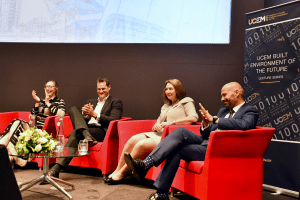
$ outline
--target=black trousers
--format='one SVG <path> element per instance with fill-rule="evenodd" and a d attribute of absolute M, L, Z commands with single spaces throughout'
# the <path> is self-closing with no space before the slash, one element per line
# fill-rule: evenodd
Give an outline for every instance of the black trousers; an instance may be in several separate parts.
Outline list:
<path fill-rule="evenodd" d="M 175 130 L 169 135 L 161 141 L 155 149 L 148 155 L 153 158 L 155 167 L 160 165 L 165 159 L 166 161 L 160 173 L 154 183 L 155 187 L 167 193 L 169 190 L 174 179 L 176 173 L 178 169 L 180 163 L 180 159 L 187 161 L 204 160 L 207 146 L 201 145 L 203 138 L 184 128 L 180 127 Z"/>
<path fill-rule="evenodd" d="M 98 142 L 102 142 L 104 139 L 106 133 L 104 129 L 100 126 L 90 125 L 87 124 L 80 110 L 76 107 L 72 107 L 70 110 L 69 114 L 74 128 L 74 130 L 70 133 L 68 141 L 65 147 L 70 147 L 77 148 L 80 140 L 82 140 L 88 136 L 95 138 Z M 57 163 L 64 167 L 65 167 L 71 162 L 72 158 L 60 158 L 55 162 Z M 69 151 L 70 155 L 74 155 L 76 153 L 77 149 L 73 149 L 73 151 Z"/>

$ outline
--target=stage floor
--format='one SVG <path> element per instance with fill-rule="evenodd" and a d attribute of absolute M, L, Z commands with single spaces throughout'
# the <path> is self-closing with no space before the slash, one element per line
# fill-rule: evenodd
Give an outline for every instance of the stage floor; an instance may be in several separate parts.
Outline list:
<path fill-rule="evenodd" d="M 92 199 L 103 200 L 115 200 L 119 199 L 136 200 L 141 200 L 146 199 L 152 193 L 156 191 L 152 185 L 153 181 L 146 180 L 140 183 L 131 178 L 127 179 L 127 184 L 113 185 L 108 185 L 104 184 L 101 172 L 100 170 L 91 169 L 75 167 L 69 167 L 68 169 L 60 173 L 60 178 L 61 178 L 75 185 L 75 191 L 69 186 L 60 185 L 72 196 L 74 200 L 88 200 Z M 63 194 L 49 185 L 36 185 L 26 191 L 22 192 L 23 200 L 67 200 L 68 198 Z M 26 182 L 33 178 L 41 175 L 43 171 L 39 171 L 34 163 L 30 163 L 24 168 L 16 167 L 14 170 L 16 178 L 18 183 Z M 268 191 L 263 191 L 263 195 L 262 200 L 295 200 L 296 198 L 280 195 L 273 195 Z M 182 193 L 178 193 L 169 200 L 196 200 L 196 199 L 188 195 Z"/>

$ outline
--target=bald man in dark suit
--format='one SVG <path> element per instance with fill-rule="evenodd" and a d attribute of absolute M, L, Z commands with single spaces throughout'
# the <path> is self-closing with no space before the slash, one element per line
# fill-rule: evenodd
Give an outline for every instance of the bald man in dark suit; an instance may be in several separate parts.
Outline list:
<path fill-rule="evenodd" d="M 245 104 L 244 99 L 244 91 L 240 84 L 235 82 L 231 82 L 223 86 L 221 92 L 221 101 L 224 103 L 225 107 L 220 109 L 217 116 L 210 115 L 206 109 L 200 104 L 200 112 L 203 119 L 200 132 L 202 136 L 197 135 L 190 131 L 181 127 L 178 128 L 160 142 L 158 146 L 152 151 L 150 155 L 143 160 L 133 160 L 129 153 L 125 152 L 125 160 L 127 164 L 132 171 L 133 174 L 138 180 L 144 177 L 149 169 L 153 166 L 158 166 L 165 160 L 167 160 L 153 185 L 157 188 L 157 192 L 152 194 L 147 200 L 169 200 L 168 193 L 180 163 L 180 159 L 187 161 L 204 160 L 209 138 L 211 131 L 220 130 L 246 130 L 255 128 L 259 115 L 258 111 L 255 107 Z"/>

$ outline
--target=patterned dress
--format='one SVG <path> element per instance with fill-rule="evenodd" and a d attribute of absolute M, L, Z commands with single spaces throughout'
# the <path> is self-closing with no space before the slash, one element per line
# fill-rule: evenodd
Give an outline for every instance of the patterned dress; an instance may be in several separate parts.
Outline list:
<path fill-rule="evenodd" d="M 54 97 L 49 101 L 51 105 L 49 107 L 46 105 L 44 100 L 41 100 L 38 107 L 33 107 L 31 111 L 31 115 L 35 115 L 36 117 L 36 128 L 41 129 L 43 128 L 45 121 L 46 117 L 51 116 L 53 116 L 57 114 L 58 109 L 65 111 L 65 103 L 63 99 L 60 99 L 56 97 Z M 18 141 L 19 134 L 27 130 L 24 128 L 29 126 L 27 122 L 21 119 L 14 119 L 8 126 L 2 135 L 1 133 L 0 136 L 0 141 L 8 132 L 12 131 L 13 133 L 11 137 L 10 136 L 9 146 L 13 145 L 14 147 Z M 19 122 L 15 130 L 11 130 L 12 125 L 16 122 Z"/>

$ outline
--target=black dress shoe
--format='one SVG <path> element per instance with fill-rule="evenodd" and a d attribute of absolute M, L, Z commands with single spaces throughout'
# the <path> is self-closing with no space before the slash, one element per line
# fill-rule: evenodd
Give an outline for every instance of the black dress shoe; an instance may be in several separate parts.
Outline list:
<path fill-rule="evenodd" d="M 141 162 L 143 161 L 139 159 L 135 160 L 134 161 L 130 154 L 131 153 L 125 152 L 124 154 L 124 158 L 126 163 L 131 170 L 132 170 L 132 174 L 137 180 L 141 181 L 142 177 L 143 179 L 147 173 L 148 170 L 146 170 L 144 162 Z"/>
<path fill-rule="evenodd" d="M 85 138 L 88 142 L 88 146 L 91 147 L 95 146 L 98 142 L 96 139 L 90 136 L 88 136 Z"/>
<path fill-rule="evenodd" d="M 169 196 L 168 195 L 165 197 L 164 198 L 159 195 L 160 194 L 154 193 L 150 195 L 147 199 L 148 200 L 169 200 Z"/>
<path fill-rule="evenodd" d="M 115 180 L 111 178 L 107 178 L 106 182 L 104 183 L 107 183 L 109 185 L 115 185 L 124 183 L 124 178 L 119 180 Z"/>
<path fill-rule="evenodd" d="M 48 176 L 51 176 L 55 178 L 59 178 L 59 174 L 58 170 L 57 172 L 53 170 L 51 170 L 48 172 Z"/>

